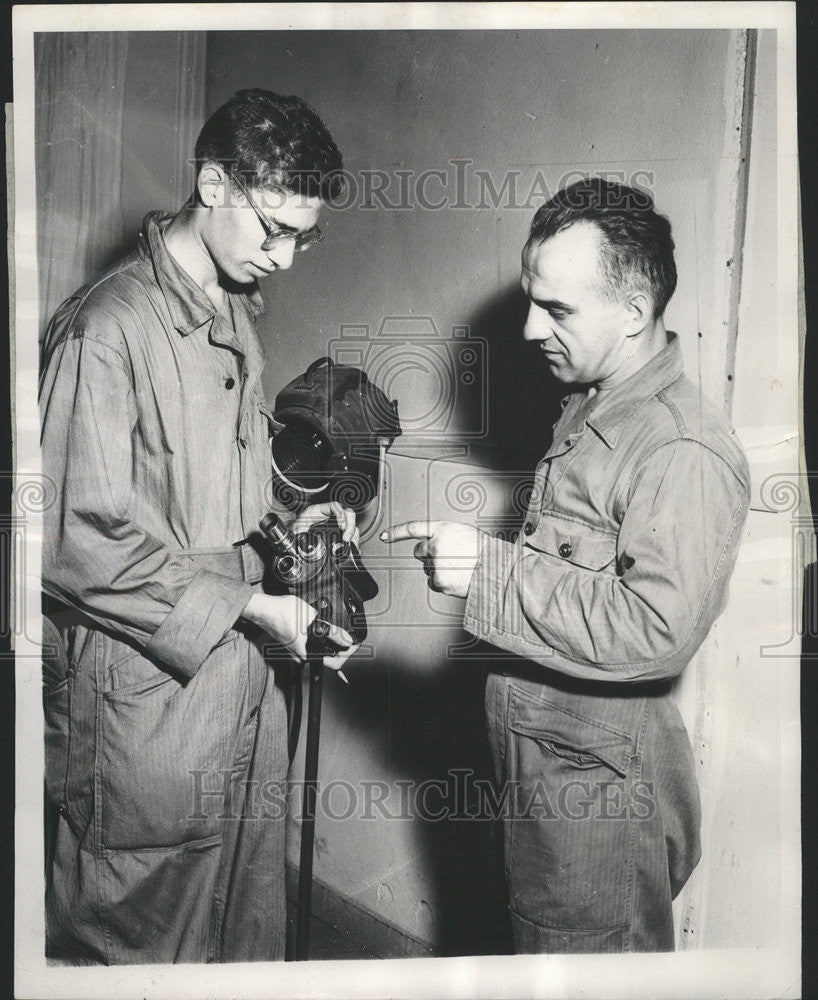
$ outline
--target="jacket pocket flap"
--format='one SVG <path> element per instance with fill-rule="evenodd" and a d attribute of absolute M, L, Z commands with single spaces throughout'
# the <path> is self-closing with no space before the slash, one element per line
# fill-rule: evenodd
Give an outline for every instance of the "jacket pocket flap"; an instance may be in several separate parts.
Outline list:
<path fill-rule="evenodd" d="M 616 535 L 572 520 L 543 516 L 530 537 L 525 540 L 526 545 L 565 561 L 592 570 L 600 570 L 607 566 L 616 558 Z"/>
<path fill-rule="evenodd" d="M 626 776 L 630 759 L 633 753 L 633 743 L 630 737 L 593 720 L 577 715 L 544 699 L 531 700 L 519 696 L 512 690 L 509 706 L 508 728 L 517 734 L 529 737 L 541 743 L 552 744 L 569 749 L 576 754 L 586 754 L 598 759 L 622 777 Z"/>

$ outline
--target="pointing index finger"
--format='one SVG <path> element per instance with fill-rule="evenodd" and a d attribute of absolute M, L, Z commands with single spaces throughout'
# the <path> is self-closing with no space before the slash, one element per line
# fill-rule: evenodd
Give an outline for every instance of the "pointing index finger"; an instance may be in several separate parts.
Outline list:
<path fill-rule="evenodd" d="M 390 543 L 392 542 L 410 539 L 427 539 L 433 537 L 435 526 L 435 522 L 423 521 L 411 521 L 389 527 L 381 533 L 380 538 L 382 541 Z"/>

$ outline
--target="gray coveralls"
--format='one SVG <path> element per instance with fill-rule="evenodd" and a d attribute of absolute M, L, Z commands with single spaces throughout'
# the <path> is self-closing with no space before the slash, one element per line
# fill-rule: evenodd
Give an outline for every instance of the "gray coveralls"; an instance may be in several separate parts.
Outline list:
<path fill-rule="evenodd" d="M 720 415 L 683 373 L 678 338 L 670 333 L 668 345 L 631 377 L 589 403 L 583 391 L 565 398 L 551 448 L 537 467 L 531 502 L 516 545 L 495 537 L 485 543 L 467 596 L 465 628 L 513 655 L 503 671 L 490 676 L 485 695 L 489 735 L 498 781 L 513 792 L 515 808 L 505 816 L 505 857 L 515 949 L 521 952 L 605 952 L 673 950 L 672 901 L 698 862 L 700 810 L 692 750 L 672 694 L 672 681 L 690 661 L 725 604 L 749 503 L 749 469 L 736 439 Z"/>
<path fill-rule="evenodd" d="M 277 509 L 270 492 L 270 425 L 259 382 L 265 357 L 253 326 L 261 295 L 229 294 L 233 323 L 225 319 L 166 251 L 162 231 L 169 218 L 147 216 L 137 249 L 91 286 L 76 293 L 57 310 L 46 337 L 41 396 L 43 470 L 56 484 L 57 502 L 45 513 L 43 550 L 44 640 L 54 652 L 46 658 L 46 773 L 48 797 L 59 812 L 52 844 L 47 904 L 49 954 L 79 961 L 122 963 L 273 960 L 284 957 L 284 786 L 287 768 L 285 704 L 260 638 L 236 623 L 263 574 L 263 558 L 245 540 L 266 510 Z"/>

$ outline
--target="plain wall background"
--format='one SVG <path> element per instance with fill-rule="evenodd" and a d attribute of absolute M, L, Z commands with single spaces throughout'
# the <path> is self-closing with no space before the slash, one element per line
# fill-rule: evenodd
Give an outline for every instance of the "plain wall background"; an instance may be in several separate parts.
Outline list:
<path fill-rule="evenodd" d="M 61 301 L 132 247 L 145 213 L 154 208 L 176 211 L 193 187 L 192 147 L 204 120 L 205 32 L 54 32 L 35 35 L 36 73 L 35 115 L 37 134 L 36 169 L 41 328 Z"/>
<path fill-rule="evenodd" d="M 209 113 L 240 87 L 257 86 L 301 96 L 321 113 L 341 150 L 358 195 L 349 209 L 325 212 L 327 243 L 263 289 L 269 310 L 258 326 L 271 354 L 265 380 L 270 396 L 341 337 L 344 326 L 368 330 L 368 368 L 399 400 L 405 427 L 415 435 L 432 433 L 437 443 L 460 436 L 531 456 L 542 454 L 561 390 L 549 383 L 533 350 L 522 345 L 520 330 L 525 307 L 519 288 L 520 253 L 534 210 L 551 193 L 580 172 L 623 174 L 651 190 L 673 222 L 678 248 L 679 287 L 668 314 L 669 326 L 682 334 L 688 367 L 697 366 L 696 332 L 706 336 L 718 320 L 707 309 L 715 176 L 722 153 L 724 75 L 730 49 L 729 31 L 576 31 L 316 32 L 210 33 L 207 52 Z M 452 329 L 468 328 L 468 338 L 478 342 L 474 375 L 483 363 L 489 375 L 465 386 L 458 354 L 448 366 L 440 361 L 444 346 L 409 351 L 407 341 L 426 343 L 430 319 L 440 340 L 452 342 Z M 385 361 L 378 333 L 386 320 L 403 345 Z M 390 179 L 383 198 L 415 208 L 386 210 L 372 190 L 385 182 L 364 176 L 377 170 Z M 481 186 L 475 172 L 484 170 L 500 198 L 494 209 L 487 181 Z M 407 172 L 410 197 L 400 200 L 400 171 Z M 502 191 L 511 174 L 516 174 L 516 198 Z M 447 202 L 438 210 L 418 207 L 425 191 L 427 203 Z M 442 170 L 445 180 L 430 175 L 423 189 L 421 176 Z M 459 159 L 465 186 L 454 184 Z M 437 403 L 452 400 L 444 419 Z M 403 451 L 409 436 L 395 446 Z"/>

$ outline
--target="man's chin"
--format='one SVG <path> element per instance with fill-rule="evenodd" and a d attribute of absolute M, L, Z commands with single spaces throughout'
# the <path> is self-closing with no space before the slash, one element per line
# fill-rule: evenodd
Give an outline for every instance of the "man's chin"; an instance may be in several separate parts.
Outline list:
<path fill-rule="evenodd" d="M 254 282 L 260 278 L 268 276 L 273 273 L 273 269 L 266 269 L 254 264 L 249 264 L 245 273 L 250 276 L 248 279 L 248 284 Z"/>
<path fill-rule="evenodd" d="M 224 288 L 237 294 L 250 292 L 257 283 L 257 277 L 247 271 L 243 271 L 236 275 L 229 275 L 223 272 L 221 283 Z"/>
<path fill-rule="evenodd" d="M 549 371 L 553 376 L 561 381 L 567 381 L 569 376 L 565 362 L 563 358 L 559 356 L 545 356 L 546 365 Z"/>

